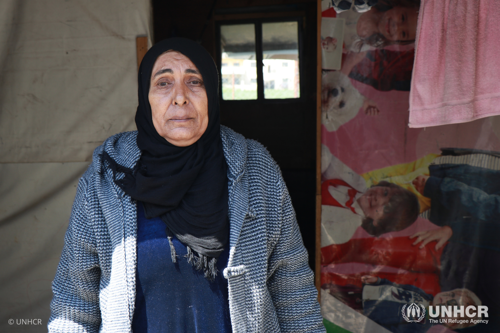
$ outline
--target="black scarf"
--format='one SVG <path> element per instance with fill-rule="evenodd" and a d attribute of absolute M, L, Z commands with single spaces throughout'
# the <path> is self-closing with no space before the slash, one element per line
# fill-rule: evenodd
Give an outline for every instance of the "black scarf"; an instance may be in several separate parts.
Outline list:
<path fill-rule="evenodd" d="M 137 143 L 142 153 L 141 157 L 134 170 L 123 168 L 104 154 L 104 159 L 108 161 L 113 171 L 125 171 L 125 177 L 114 182 L 134 199 L 143 203 L 146 218 L 160 217 L 166 223 L 172 256 L 172 262 L 176 263 L 176 253 L 171 241 L 172 233 L 187 247 L 188 253 L 187 260 L 197 269 L 204 272 L 206 278 L 213 279 L 216 274 L 216 260 L 228 243 L 229 230 L 228 215 L 228 191 L 227 166 L 223 153 L 222 142 L 220 136 L 220 116 L 218 94 L 218 71 L 212 58 L 205 49 L 193 41 L 182 38 L 171 38 L 155 44 L 146 54 L 140 65 L 138 82 L 139 94 L 139 103 L 135 119 L 138 131 Z M 206 130 L 198 141 L 188 147 L 176 147 L 158 134 L 153 124 L 151 108 L 148 98 L 152 71 L 156 60 L 160 55 L 169 50 L 180 52 L 191 60 L 201 73 L 207 93 L 209 122 Z"/>

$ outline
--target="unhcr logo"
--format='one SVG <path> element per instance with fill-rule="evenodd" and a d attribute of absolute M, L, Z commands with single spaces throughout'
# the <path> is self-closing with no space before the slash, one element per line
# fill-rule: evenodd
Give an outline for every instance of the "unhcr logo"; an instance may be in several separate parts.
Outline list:
<path fill-rule="evenodd" d="M 441 306 L 429 306 L 429 316 L 432 318 L 436 318 L 441 316 L 446 317 L 457 318 L 465 316 L 469 318 L 484 317 L 488 317 L 488 307 L 483 305 L 476 306 L 470 305 L 466 307 L 462 306 Z"/>
<path fill-rule="evenodd" d="M 404 319 L 408 322 L 421 322 L 425 317 L 425 315 L 426 311 L 424 306 L 422 305 L 418 305 L 415 303 L 411 303 L 410 305 L 406 304 L 402 307 L 402 315 Z"/>

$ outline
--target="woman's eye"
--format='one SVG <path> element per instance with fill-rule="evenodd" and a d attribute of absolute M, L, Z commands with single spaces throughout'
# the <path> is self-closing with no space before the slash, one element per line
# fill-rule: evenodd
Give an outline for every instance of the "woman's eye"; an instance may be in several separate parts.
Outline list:
<path fill-rule="evenodd" d="M 384 196 L 387 196 L 388 194 L 388 190 L 384 190 Z"/>
<path fill-rule="evenodd" d="M 165 87 L 169 85 L 170 82 L 167 80 L 160 80 L 159 82 L 158 80 L 157 86 L 161 87 Z"/>

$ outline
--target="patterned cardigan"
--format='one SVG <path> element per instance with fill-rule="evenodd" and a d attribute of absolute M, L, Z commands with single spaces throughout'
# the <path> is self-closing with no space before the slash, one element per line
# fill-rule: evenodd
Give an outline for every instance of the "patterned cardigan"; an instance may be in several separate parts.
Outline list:
<path fill-rule="evenodd" d="M 325 332 L 313 280 L 313 274 L 308 265 L 308 256 L 303 244 L 289 195 L 278 167 L 264 147 L 255 141 L 249 140 L 225 127 L 221 127 L 224 155 L 228 165 L 230 237 L 230 253 L 227 268 L 222 272 L 228 283 L 230 315 L 233 332 L 295 332 Z M 50 332 L 130 332 L 135 303 L 137 211 L 136 202 L 114 183 L 112 172 L 99 156 L 104 150 L 118 163 L 126 167 L 133 167 L 141 155 L 136 143 L 137 131 L 113 135 L 94 151 L 92 163 L 79 182 L 60 261 L 52 287 L 54 296 L 51 305 L 51 315 L 48 326 Z"/>

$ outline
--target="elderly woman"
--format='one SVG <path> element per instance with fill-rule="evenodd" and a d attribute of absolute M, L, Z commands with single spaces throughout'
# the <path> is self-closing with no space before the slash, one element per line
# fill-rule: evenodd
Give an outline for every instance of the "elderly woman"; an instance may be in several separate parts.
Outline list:
<path fill-rule="evenodd" d="M 288 193 L 278 167 L 264 147 L 220 125 L 217 69 L 210 55 L 199 45 L 186 39 L 176 38 L 160 42 L 150 49 L 141 64 L 139 74 L 139 104 L 136 116 L 137 131 L 113 135 L 95 150 L 92 163 L 79 183 L 62 254 L 53 286 L 52 312 L 48 327 L 50 332 L 278 332 L 324 332 L 312 273 L 307 264 L 307 258 Z"/>

